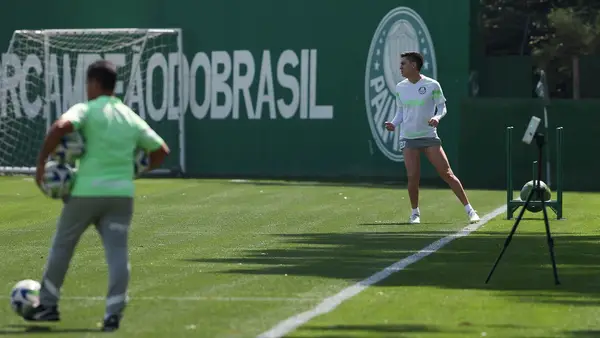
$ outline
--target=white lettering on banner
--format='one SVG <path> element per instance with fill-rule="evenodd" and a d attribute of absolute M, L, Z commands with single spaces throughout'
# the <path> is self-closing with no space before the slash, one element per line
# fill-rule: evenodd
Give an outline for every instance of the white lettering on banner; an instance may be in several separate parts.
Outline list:
<path fill-rule="evenodd" d="M 303 75 L 308 74 L 308 50 L 301 50 L 301 74 Z M 308 116 L 308 101 L 302 98 L 300 106 L 300 118 L 305 120 Z M 308 82 L 302 80 L 306 77 L 301 75 L 301 90 L 300 97 L 304 98 L 308 97 Z"/>
<path fill-rule="evenodd" d="M 105 54 L 104 59 L 109 61 L 113 63 L 117 69 L 121 68 L 125 66 L 126 66 L 126 58 L 125 54 L 113 53 L 109 53 Z M 115 90 L 116 95 L 124 94 L 125 92 L 124 87 L 124 83 L 123 79 L 118 79 Z"/>
<path fill-rule="evenodd" d="M 48 100 L 48 108 L 50 109 L 54 108 L 54 112 L 67 111 L 62 106 L 59 74 L 58 59 L 56 54 L 50 54 L 50 63 L 48 68 L 48 72 L 50 76 L 50 90 L 49 92 L 50 96 Z"/>
<path fill-rule="evenodd" d="M 19 93 L 22 106 L 25 113 L 28 118 L 34 118 L 40 110 L 42 106 L 42 100 L 38 95 L 32 103 L 28 98 L 27 83 L 26 81 L 20 81 Z M 31 54 L 26 57 L 22 67 L 22 70 L 25 76 L 32 70 L 38 78 L 42 73 L 42 63 L 37 55 Z"/>
<path fill-rule="evenodd" d="M 186 58 L 182 58 L 183 65 L 180 65 L 180 61 L 179 54 L 175 53 L 170 53 L 168 57 L 168 63 L 169 67 L 168 74 L 168 83 L 172 84 L 176 83 L 175 81 L 179 78 L 178 74 L 180 67 L 183 67 L 183 83 L 179 82 L 177 85 L 169 85 L 168 117 L 169 120 L 177 120 L 179 117 L 179 113 L 180 105 L 183 104 L 182 110 L 187 112 L 189 101 L 189 64 Z M 183 100 L 180 99 L 178 90 L 180 86 L 183 86 Z"/>
<path fill-rule="evenodd" d="M 275 119 L 276 115 L 274 97 L 274 92 L 273 77 L 271 69 L 271 60 L 269 51 L 264 51 L 263 53 L 261 69 L 259 83 L 258 87 L 256 109 L 256 113 L 255 117 L 261 119 L 263 106 L 266 102 L 268 105 L 270 119 Z"/>
<path fill-rule="evenodd" d="M 248 118 L 255 118 L 254 111 L 250 93 L 250 88 L 253 82 L 255 74 L 255 67 L 253 55 L 248 51 L 234 51 L 233 58 L 233 104 L 232 119 L 239 119 L 240 105 L 241 105 L 240 98 L 240 91 L 243 99 Z M 243 75 L 242 73 L 243 69 L 245 69 Z"/>
<path fill-rule="evenodd" d="M 285 100 L 281 98 L 277 100 L 277 107 L 282 117 L 287 119 L 292 118 L 299 108 L 300 96 L 295 94 L 299 92 L 300 83 L 294 76 L 285 73 L 285 66 L 289 64 L 292 69 L 298 66 L 299 62 L 298 56 L 291 50 L 286 50 L 281 55 L 277 64 L 277 79 L 280 85 L 284 88 L 286 88 L 292 92 L 292 99 L 289 104 L 286 104 Z"/>
<path fill-rule="evenodd" d="M 8 99 L 11 103 L 13 108 L 13 112 L 16 118 L 20 118 L 21 116 L 20 101 L 17 94 L 17 90 L 23 74 L 21 61 L 17 55 L 13 54 L 9 54 L 7 55 L 3 55 L 2 60 L 2 88 L 0 88 L 1 93 L 0 96 L 3 100 L 0 104 L 2 110 L 0 115 L 3 117 L 7 116 L 7 106 L 6 102 Z"/>
<path fill-rule="evenodd" d="M 210 97 L 211 105 L 210 115 L 211 119 L 224 119 L 228 117 L 232 107 L 232 91 L 230 86 L 226 82 L 229 77 L 230 77 L 232 69 L 231 58 L 227 52 L 215 51 L 212 54 L 212 65 L 211 69 L 212 75 L 212 89 Z M 219 105 L 219 97 L 222 97 L 224 102 Z"/>
<path fill-rule="evenodd" d="M 57 54 L 53 53 L 45 59 L 41 53 L 24 55 L 2 54 L 2 80 L 0 90 L 0 116 L 12 115 L 17 118 L 33 118 L 47 114 L 54 119 L 73 105 L 86 100 L 85 71 L 92 62 L 102 58 L 114 63 L 120 74 L 115 90 L 116 94 L 122 97 L 127 93 L 126 101 L 141 117 L 155 121 L 166 120 L 178 120 L 181 109 L 197 119 L 247 119 L 251 120 L 272 119 L 334 119 L 334 114 L 332 105 L 319 105 L 317 96 L 318 76 L 317 50 L 304 49 L 299 51 L 289 49 L 277 54 L 267 49 L 259 53 L 253 53 L 247 50 L 198 52 L 189 61 L 187 57 L 180 58 L 178 53 L 154 53 L 141 62 L 141 53 L 78 54 L 74 53 Z"/>
<path fill-rule="evenodd" d="M 190 109 L 194 117 L 198 119 L 202 119 L 206 117 L 210 106 L 210 94 L 206 94 L 207 92 L 211 92 L 212 76 L 211 77 L 210 61 L 207 54 L 200 52 L 195 55 L 190 66 L 190 72 L 191 76 L 190 85 Z M 196 96 L 198 91 L 196 86 L 197 82 L 196 78 L 197 72 L 201 67 L 204 73 L 204 98 L 201 104 L 198 104 L 197 98 Z"/>
<path fill-rule="evenodd" d="M 74 79 L 72 79 L 72 68 L 66 66 L 71 64 L 70 55 L 67 54 L 63 56 L 63 63 L 62 67 L 63 71 L 63 96 L 62 94 L 63 104 L 62 109 L 64 111 L 68 110 L 70 106 L 82 101 L 83 97 L 83 88 L 84 84 L 83 77 L 83 54 L 78 54 L 76 63 Z"/>
<path fill-rule="evenodd" d="M 125 91 L 129 93 L 126 99 L 125 103 L 129 106 L 135 109 L 140 116 L 145 119 L 146 117 L 146 105 L 143 98 L 144 98 L 142 77 L 142 73 L 140 67 L 140 54 L 135 53 L 132 58 L 132 63 L 131 70 L 129 76 L 129 88 Z"/>

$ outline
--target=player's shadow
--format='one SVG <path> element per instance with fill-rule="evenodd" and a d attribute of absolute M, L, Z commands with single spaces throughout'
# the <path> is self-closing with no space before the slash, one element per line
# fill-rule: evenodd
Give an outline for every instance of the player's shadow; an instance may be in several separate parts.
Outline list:
<path fill-rule="evenodd" d="M 579 338 L 596 338 L 600 337 L 600 330 L 581 330 L 579 331 L 573 331 L 565 332 L 570 336 L 568 337 Z"/>
<path fill-rule="evenodd" d="M 553 233 L 556 257 L 561 285 L 555 286 L 543 224 L 539 222 L 524 222 L 519 228 L 488 285 L 485 280 L 504 243 L 512 225 L 508 224 L 504 233 L 478 231 L 452 242 L 415 264 L 410 265 L 400 272 L 393 274 L 375 286 L 398 286 L 431 287 L 461 290 L 466 289 L 498 290 L 507 291 L 503 294 L 520 302 L 528 302 L 596 306 L 600 306 L 600 271 L 597 267 L 600 260 L 600 236 L 580 236 L 562 233 Z M 452 232 L 366 232 L 336 233 L 284 234 L 276 235 L 280 241 L 279 247 L 243 251 L 240 256 L 227 258 L 190 258 L 185 261 L 208 263 L 224 263 L 224 269 L 213 273 L 268 275 L 280 276 L 284 275 L 313 276 L 354 281 L 360 281 L 438 240 Z"/>
<path fill-rule="evenodd" d="M 379 222 L 361 223 L 358 225 L 365 226 L 390 226 L 411 225 L 417 226 L 421 225 L 432 225 L 451 224 L 455 224 L 452 222 L 422 222 L 418 225 L 415 225 L 405 221 L 403 222 Z"/>
<path fill-rule="evenodd" d="M 404 334 L 413 334 L 417 333 L 429 335 L 438 334 L 450 334 L 464 336 L 480 336 L 482 331 L 490 328 L 513 329 L 523 329 L 523 326 L 508 324 L 487 324 L 483 326 L 467 322 L 461 322 L 451 326 L 440 326 L 434 325 L 389 323 L 385 324 L 361 325 L 357 324 L 331 325 L 305 325 L 298 328 L 293 334 L 285 337 L 294 338 L 314 337 L 316 335 L 330 338 L 362 336 L 366 335 L 378 337 L 392 337 L 396 338 L 409 337 Z"/>
<path fill-rule="evenodd" d="M 102 331 L 99 329 L 75 328 L 62 328 L 50 326 L 40 325 L 7 325 L 0 329 L 0 335 L 17 335 L 24 334 L 22 335 L 43 334 L 59 334 L 82 333 L 98 333 Z"/>
<path fill-rule="evenodd" d="M 388 337 L 392 335 L 395 337 L 406 337 L 402 334 L 411 333 L 437 333 L 448 332 L 448 330 L 444 330 L 438 327 L 430 325 L 404 324 L 382 324 L 380 325 L 336 325 L 320 326 L 308 325 L 300 327 L 297 331 L 286 337 L 293 338 L 313 337 L 316 335 L 332 338 L 355 336 L 358 334 L 367 334 L 379 337 L 383 336 Z M 452 333 L 473 333 L 462 330 L 460 332 L 454 331 Z"/>

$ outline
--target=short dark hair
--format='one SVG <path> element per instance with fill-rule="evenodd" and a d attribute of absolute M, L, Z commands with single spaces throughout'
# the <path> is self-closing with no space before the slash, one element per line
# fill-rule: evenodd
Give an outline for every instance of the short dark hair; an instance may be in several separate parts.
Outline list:
<path fill-rule="evenodd" d="M 98 60 L 93 63 L 88 67 L 87 72 L 87 80 L 94 80 L 98 82 L 103 90 L 114 91 L 116 85 L 117 79 L 117 71 L 115 65 L 109 61 L 103 60 Z"/>
<path fill-rule="evenodd" d="M 406 52 L 400 55 L 405 58 L 406 58 L 412 62 L 415 62 L 417 65 L 417 69 L 420 71 L 424 63 L 424 59 L 422 55 L 420 53 L 416 52 Z"/>

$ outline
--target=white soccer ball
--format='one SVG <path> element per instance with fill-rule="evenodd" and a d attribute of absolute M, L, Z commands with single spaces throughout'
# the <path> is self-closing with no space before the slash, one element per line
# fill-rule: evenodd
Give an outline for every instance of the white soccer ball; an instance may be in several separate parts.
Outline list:
<path fill-rule="evenodd" d="M 39 293 L 41 286 L 39 282 L 30 279 L 26 279 L 19 282 L 12 288 L 10 295 L 10 304 L 13 311 L 19 315 L 22 316 L 28 311 L 33 308 L 37 307 L 39 304 Z"/>
<path fill-rule="evenodd" d="M 146 151 L 142 149 L 136 149 L 134 156 L 134 174 L 136 177 L 145 172 L 149 169 L 150 161 L 149 153 Z"/>
<path fill-rule="evenodd" d="M 54 161 L 49 161 L 46 163 L 44 176 L 42 184 L 42 189 L 49 198 L 57 199 L 67 197 L 70 193 L 74 184 L 76 173 L 72 166 Z"/>
<path fill-rule="evenodd" d="M 77 132 L 72 132 L 62 137 L 59 144 L 56 148 L 51 155 L 52 159 L 62 163 L 74 164 L 76 160 L 82 156 L 85 152 L 85 141 L 81 133 Z"/>

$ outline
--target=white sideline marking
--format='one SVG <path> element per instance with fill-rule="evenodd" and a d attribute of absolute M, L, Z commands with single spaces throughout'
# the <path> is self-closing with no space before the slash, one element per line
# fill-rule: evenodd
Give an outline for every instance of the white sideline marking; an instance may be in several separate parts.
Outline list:
<path fill-rule="evenodd" d="M 295 298 L 291 297 L 209 297 L 201 296 L 179 297 L 163 297 L 159 296 L 153 297 L 139 297 L 131 296 L 128 301 L 136 301 L 140 300 L 147 301 L 205 301 L 228 302 L 314 302 L 322 300 L 318 298 L 313 298 L 299 297 Z M 106 301 L 106 297 L 102 296 L 73 296 L 67 297 L 61 297 L 62 300 L 96 301 Z M 0 299 L 8 299 L 11 297 L 5 296 L 0 296 Z"/>
<path fill-rule="evenodd" d="M 355 296 L 370 286 L 380 282 L 394 273 L 400 271 L 437 251 L 449 243 L 458 238 L 468 236 L 471 232 L 475 231 L 495 217 L 506 211 L 506 204 L 485 215 L 481 218 L 480 222 L 470 225 L 455 233 L 442 238 L 422 249 L 416 253 L 397 262 L 391 265 L 369 277 L 353 285 L 342 290 L 336 294 L 330 297 L 325 299 L 315 307 L 305 312 L 293 316 L 277 324 L 269 330 L 256 337 L 258 338 L 279 338 L 284 336 L 318 316 L 325 314 L 333 310 L 343 302 Z"/>

